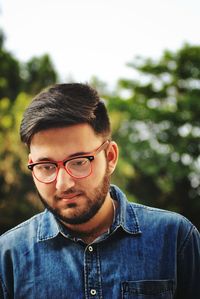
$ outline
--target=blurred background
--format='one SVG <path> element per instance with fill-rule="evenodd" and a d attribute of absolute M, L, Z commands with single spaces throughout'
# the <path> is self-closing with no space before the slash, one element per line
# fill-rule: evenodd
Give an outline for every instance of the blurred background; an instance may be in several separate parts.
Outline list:
<path fill-rule="evenodd" d="M 13 227 L 42 209 L 34 188 L 31 176 L 27 169 L 27 150 L 19 139 L 19 128 L 24 110 L 35 94 L 45 87 L 56 82 L 87 82 L 96 88 L 105 101 L 111 116 L 114 140 L 118 142 L 120 149 L 120 157 L 117 169 L 112 180 L 127 193 L 129 200 L 178 212 L 187 217 L 200 229 L 200 35 L 199 0 L 169 0 L 165 1 L 153 0 L 83 0 L 41 0 L 28 1 L 1 0 L 0 5 L 0 234 Z"/>

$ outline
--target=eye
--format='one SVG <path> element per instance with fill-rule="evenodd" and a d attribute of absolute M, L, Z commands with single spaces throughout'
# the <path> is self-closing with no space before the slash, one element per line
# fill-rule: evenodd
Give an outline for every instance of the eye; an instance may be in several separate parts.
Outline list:
<path fill-rule="evenodd" d="M 67 163 L 67 167 L 74 170 L 81 169 L 86 168 L 84 167 L 89 167 L 87 166 L 91 164 L 90 163 L 89 159 L 85 158 L 80 158 L 71 160 Z"/>
<path fill-rule="evenodd" d="M 44 163 L 46 164 L 40 163 L 42 164 L 37 164 L 36 163 L 35 168 L 37 171 L 48 172 L 54 171 L 56 169 L 56 165 L 49 163 Z"/>
<path fill-rule="evenodd" d="M 84 158 L 80 159 L 76 159 L 71 161 L 70 165 L 75 167 L 79 167 L 83 166 L 89 162 L 88 159 Z"/>

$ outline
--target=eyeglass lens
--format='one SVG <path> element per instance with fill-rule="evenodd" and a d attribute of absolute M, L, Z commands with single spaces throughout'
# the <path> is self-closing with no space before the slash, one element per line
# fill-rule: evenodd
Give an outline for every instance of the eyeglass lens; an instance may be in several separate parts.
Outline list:
<path fill-rule="evenodd" d="M 89 175 L 91 171 L 91 163 L 89 159 L 87 158 L 76 158 L 71 160 L 64 163 L 65 168 L 69 174 L 75 177 L 80 178 L 85 177 Z M 52 163 L 39 163 L 41 164 L 36 164 L 33 169 L 34 175 L 35 177 L 41 181 L 48 182 L 52 181 L 56 178 L 58 170 L 58 166 L 56 164 Z"/>

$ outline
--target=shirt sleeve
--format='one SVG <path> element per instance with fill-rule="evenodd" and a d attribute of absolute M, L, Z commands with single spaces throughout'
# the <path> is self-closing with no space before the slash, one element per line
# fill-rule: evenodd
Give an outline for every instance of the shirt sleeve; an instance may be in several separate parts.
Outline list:
<path fill-rule="evenodd" d="M 190 298 L 195 299 L 200 299 L 200 235 L 197 229 L 193 225 L 189 233 L 182 244 L 178 252 L 177 278 L 177 290 L 176 299 L 186 299 Z"/>

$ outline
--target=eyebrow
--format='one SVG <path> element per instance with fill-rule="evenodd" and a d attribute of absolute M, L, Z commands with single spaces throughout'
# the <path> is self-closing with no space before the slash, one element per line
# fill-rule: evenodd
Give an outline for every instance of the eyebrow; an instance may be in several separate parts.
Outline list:
<path fill-rule="evenodd" d="M 78 152 L 73 154 L 72 154 L 66 157 L 64 160 L 67 160 L 71 158 L 75 158 L 81 156 L 85 156 L 91 153 L 92 152 Z M 53 162 L 57 160 L 55 160 L 50 157 L 40 157 L 42 158 L 38 158 L 35 162 L 42 162 L 44 161 L 49 162 Z"/>

